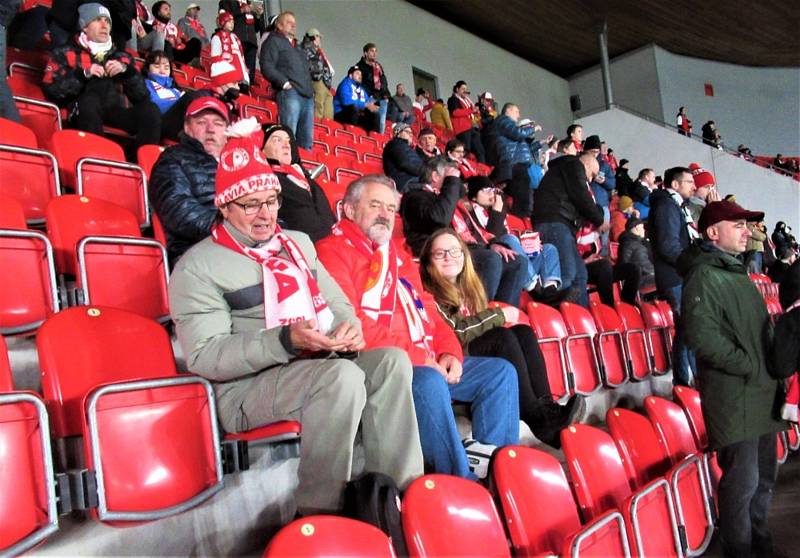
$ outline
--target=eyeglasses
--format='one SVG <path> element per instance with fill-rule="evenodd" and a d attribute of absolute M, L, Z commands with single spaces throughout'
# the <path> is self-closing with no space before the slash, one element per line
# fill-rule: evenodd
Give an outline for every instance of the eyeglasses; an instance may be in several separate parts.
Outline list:
<path fill-rule="evenodd" d="M 453 259 L 458 259 L 464 256 L 464 251 L 460 248 L 452 248 L 447 250 L 443 249 L 433 251 L 431 255 L 434 260 L 443 260 L 447 256 Z"/>
<path fill-rule="evenodd" d="M 254 201 L 243 204 L 235 201 L 229 202 L 243 209 L 245 215 L 253 215 L 260 212 L 262 206 L 266 206 L 269 211 L 276 211 L 281 207 L 282 201 L 281 197 L 279 196 L 262 202 Z"/>

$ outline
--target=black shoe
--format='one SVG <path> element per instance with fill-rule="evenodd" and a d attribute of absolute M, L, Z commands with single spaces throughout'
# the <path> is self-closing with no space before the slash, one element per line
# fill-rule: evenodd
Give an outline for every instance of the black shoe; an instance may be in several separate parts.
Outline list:
<path fill-rule="evenodd" d="M 550 306 L 557 307 L 566 297 L 569 291 L 568 289 L 559 290 L 553 285 L 549 285 L 548 287 L 534 289 L 528 292 L 534 300 Z"/>

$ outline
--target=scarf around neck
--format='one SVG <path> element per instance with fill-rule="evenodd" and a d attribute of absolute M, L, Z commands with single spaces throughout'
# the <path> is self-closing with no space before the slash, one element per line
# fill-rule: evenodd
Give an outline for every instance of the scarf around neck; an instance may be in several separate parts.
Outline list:
<path fill-rule="evenodd" d="M 110 37 L 106 42 L 98 42 L 90 41 L 85 32 L 81 32 L 78 38 L 79 43 L 82 47 L 90 52 L 92 58 L 102 63 L 108 53 L 113 47 L 113 43 Z"/>

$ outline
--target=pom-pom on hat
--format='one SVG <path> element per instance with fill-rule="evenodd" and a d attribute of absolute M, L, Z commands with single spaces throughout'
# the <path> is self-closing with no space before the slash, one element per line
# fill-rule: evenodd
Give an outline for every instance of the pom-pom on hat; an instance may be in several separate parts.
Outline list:
<path fill-rule="evenodd" d="M 226 132 L 228 140 L 220 155 L 215 184 L 216 188 L 215 205 L 219 207 L 246 195 L 260 191 L 275 190 L 280 193 L 281 187 L 277 177 L 260 150 L 262 139 L 261 127 L 255 117 L 240 120 L 230 126 Z"/>
<path fill-rule="evenodd" d="M 710 171 L 706 170 L 696 163 L 692 163 L 688 166 L 691 171 L 697 188 L 706 187 L 717 183 L 714 175 Z"/>

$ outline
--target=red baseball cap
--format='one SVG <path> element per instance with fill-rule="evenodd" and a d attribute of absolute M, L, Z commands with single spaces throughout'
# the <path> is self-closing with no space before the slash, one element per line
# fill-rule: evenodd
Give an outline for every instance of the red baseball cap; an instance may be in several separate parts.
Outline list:
<path fill-rule="evenodd" d="M 703 210 L 699 218 L 698 225 L 700 232 L 704 232 L 709 227 L 721 221 L 735 221 L 743 219 L 749 222 L 758 222 L 764 219 L 764 212 L 758 212 L 746 210 L 734 202 L 730 201 L 719 201 L 709 203 Z"/>
<path fill-rule="evenodd" d="M 224 103 L 215 97 L 211 96 L 203 96 L 193 100 L 187 108 L 185 115 L 185 117 L 189 117 L 194 116 L 205 110 L 211 110 L 223 117 L 226 122 L 229 122 L 229 114 L 228 109 Z"/>

